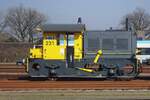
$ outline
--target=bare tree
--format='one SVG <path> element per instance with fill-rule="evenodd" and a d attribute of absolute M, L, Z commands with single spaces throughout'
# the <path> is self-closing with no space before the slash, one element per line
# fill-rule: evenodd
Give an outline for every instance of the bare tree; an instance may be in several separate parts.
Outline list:
<path fill-rule="evenodd" d="M 9 9 L 7 15 L 6 13 L 6 17 L 5 21 L 7 22 L 8 27 L 10 27 L 10 30 L 11 28 L 13 34 L 19 41 L 26 42 L 33 42 L 33 37 L 34 29 L 38 26 L 42 24 L 46 21 L 46 19 L 45 15 L 41 14 L 41 13 L 35 10 L 30 8 L 26 8 L 21 6 L 17 7 L 16 7 Z"/>
<path fill-rule="evenodd" d="M 149 30 L 150 28 L 150 15 L 147 13 L 146 12 L 144 9 L 140 8 L 136 8 L 134 12 L 133 10 L 133 12 L 126 15 L 122 18 L 121 24 L 123 27 L 124 29 L 126 25 L 124 24 L 126 24 L 125 19 L 128 18 L 129 24 L 130 25 L 134 28 L 135 31 L 140 30 L 141 31 L 145 30 Z"/>
<path fill-rule="evenodd" d="M 4 15 L 1 11 L 0 13 L 0 33 L 3 31 L 6 26 L 5 19 L 4 20 Z"/>

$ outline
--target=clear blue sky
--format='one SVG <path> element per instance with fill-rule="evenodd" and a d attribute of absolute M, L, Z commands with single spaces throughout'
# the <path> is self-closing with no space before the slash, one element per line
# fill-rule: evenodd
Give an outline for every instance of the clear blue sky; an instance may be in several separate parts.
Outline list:
<path fill-rule="evenodd" d="M 33 8 L 47 15 L 48 17 L 48 23 L 76 23 L 77 19 L 79 16 L 82 17 L 82 21 L 86 24 L 88 30 L 89 29 L 105 29 L 111 27 L 118 27 L 119 25 L 119 21 L 121 20 L 122 16 L 133 11 L 136 7 L 144 8 L 149 14 L 150 12 L 150 0 L 0 0 L 0 11 L 4 11 L 4 13 L 7 9 L 15 6 L 24 5 L 22 6 Z"/>

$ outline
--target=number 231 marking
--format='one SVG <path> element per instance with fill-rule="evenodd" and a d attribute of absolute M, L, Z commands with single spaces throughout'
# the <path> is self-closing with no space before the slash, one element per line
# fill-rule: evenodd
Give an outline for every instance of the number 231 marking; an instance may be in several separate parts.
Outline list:
<path fill-rule="evenodd" d="M 46 41 L 46 45 L 54 45 L 54 41 Z"/>

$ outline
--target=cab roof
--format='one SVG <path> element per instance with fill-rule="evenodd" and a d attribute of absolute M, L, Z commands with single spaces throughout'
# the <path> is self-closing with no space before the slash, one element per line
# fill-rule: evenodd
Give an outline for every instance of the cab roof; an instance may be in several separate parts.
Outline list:
<path fill-rule="evenodd" d="M 80 32 L 85 31 L 85 25 L 83 24 L 46 24 L 42 26 L 41 29 L 45 32 Z"/>

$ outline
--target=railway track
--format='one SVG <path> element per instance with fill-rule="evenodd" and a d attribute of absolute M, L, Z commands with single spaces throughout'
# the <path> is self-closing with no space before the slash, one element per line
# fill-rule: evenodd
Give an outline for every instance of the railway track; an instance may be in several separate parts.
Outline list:
<path fill-rule="evenodd" d="M 15 80 L 19 79 L 23 77 L 26 77 L 27 75 L 27 73 L 25 71 L 25 67 L 23 66 L 18 66 L 14 63 L 0 63 L 0 80 L 7 80 L 5 79 L 10 80 Z"/>
<path fill-rule="evenodd" d="M 8 72 L 13 73 L 25 73 L 25 66 L 17 66 L 16 64 L 12 63 L 6 64 L 8 63 L 0 63 L 0 73 L 2 72 L 6 72 L 10 73 Z M 150 64 L 149 66 L 147 65 L 143 65 L 142 72 L 143 73 L 150 73 Z M 124 69 L 129 70 L 131 69 L 131 67 L 127 67 Z"/>
<path fill-rule="evenodd" d="M 150 81 L 146 80 L 140 80 L 124 81 L 36 81 L 14 80 L 8 80 L 10 81 L 5 80 L 1 80 L 0 83 L 0 90 L 13 90 L 11 91 L 18 90 L 43 90 L 60 89 L 79 89 L 84 90 L 84 89 L 103 90 L 103 89 L 108 90 L 133 90 L 146 89 L 150 89 Z"/>
<path fill-rule="evenodd" d="M 9 64 L 5 63 L 7 64 L 4 63 L 2 64 L 0 64 L 0 73 L 24 73 L 25 71 L 25 67 L 23 66 L 17 66 L 16 64 L 12 63 Z"/>
<path fill-rule="evenodd" d="M 61 80 L 55 81 L 45 80 L 39 81 L 41 80 L 31 81 L 29 80 L 27 76 L 27 73 L 25 73 L 25 67 L 21 66 L 17 66 L 14 64 L 0 64 L 0 90 L 13 90 L 11 91 L 18 90 L 30 90 L 34 89 L 39 90 L 59 89 L 99 89 L 101 90 L 106 89 L 110 90 L 117 89 L 121 90 L 119 89 L 136 89 L 134 90 L 143 89 L 150 89 L 150 78 L 147 80 L 137 79 L 139 80 L 121 81 L 112 81 L 104 80 L 106 81 L 100 80 L 95 80 L 91 81 L 87 80 L 78 81 L 80 80 L 70 81 Z M 147 72 L 148 73 L 150 72 L 150 68 L 149 66 L 145 66 L 144 68 L 143 66 L 143 72 Z"/>
<path fill-rule="evenodd" d="M 18 66 L 14 63 L 0 63 L 0 79 L 9 79 L 7 80 L 12 79 L 16 79 L 14 80 L 19 79 L 23 77 L 27 77 L 27 74 L 25 70 L 25 66 Z M 150 66 L 148 66 L 144 65 L 142 69 L 142 74 L 140 75 L 145 76 L 150 76 Z M 127 70 L 128 70 L 132 69 L 129 67 L 124 68 Z"/>

